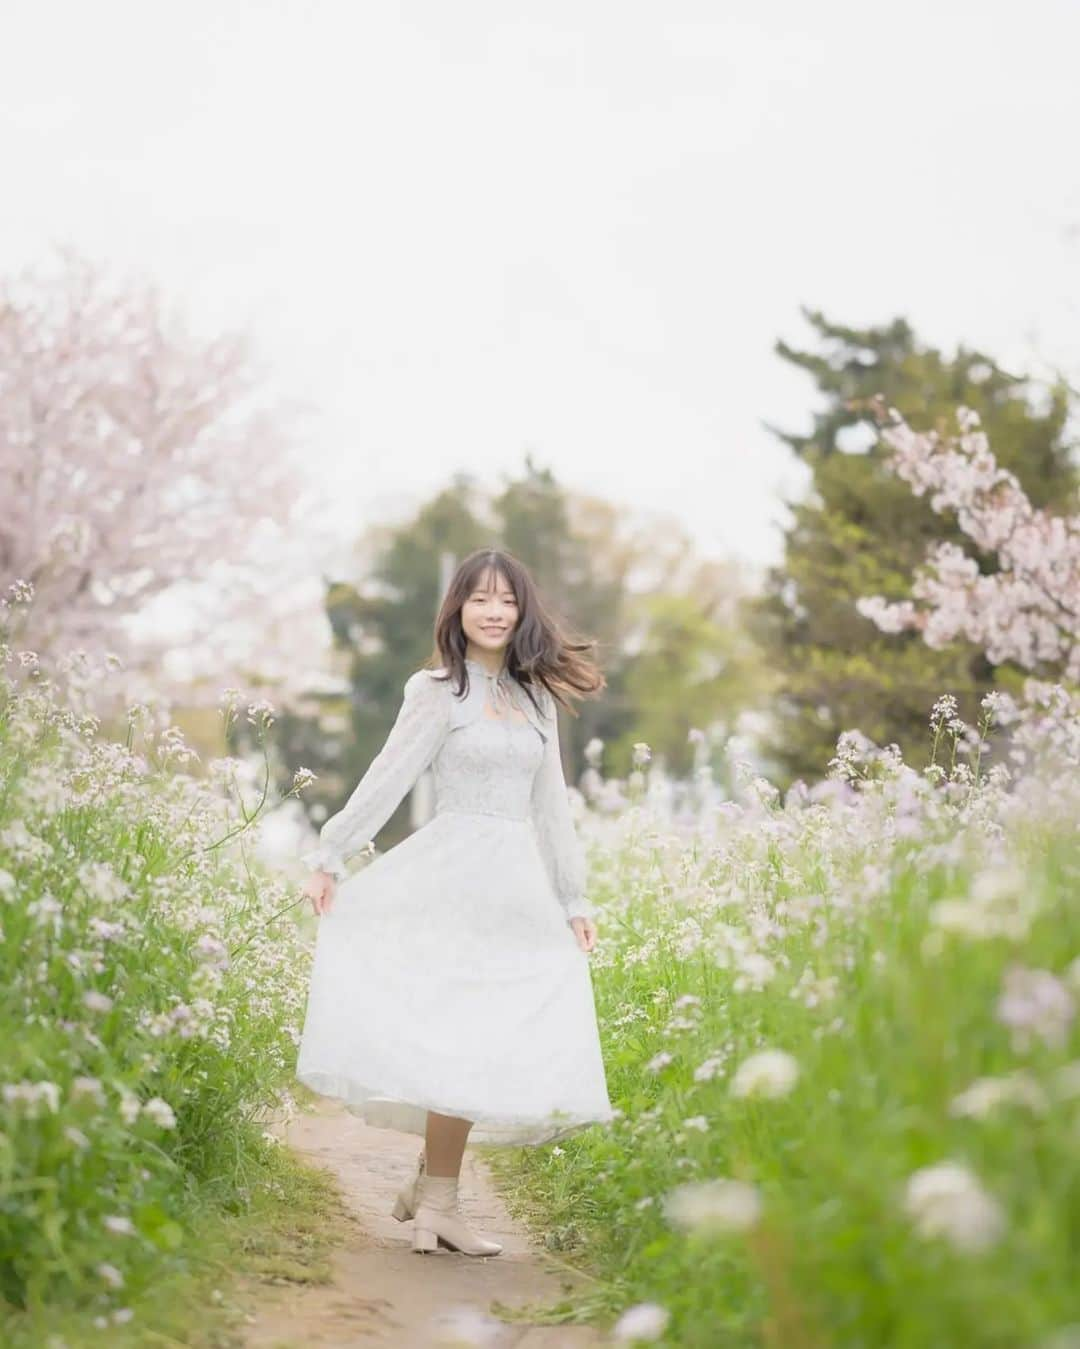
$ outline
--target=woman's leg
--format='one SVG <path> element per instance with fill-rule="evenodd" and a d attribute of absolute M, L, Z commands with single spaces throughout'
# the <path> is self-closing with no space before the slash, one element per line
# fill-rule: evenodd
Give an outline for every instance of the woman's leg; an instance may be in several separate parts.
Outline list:
<path fill-rule="evenodd" d="M 429 1175 L 445 1177 L 458 1177 L 468 1133 L 474 1122 L 428 1110 L 426 1120 L 424 1163 L 425 1172 Z"/>

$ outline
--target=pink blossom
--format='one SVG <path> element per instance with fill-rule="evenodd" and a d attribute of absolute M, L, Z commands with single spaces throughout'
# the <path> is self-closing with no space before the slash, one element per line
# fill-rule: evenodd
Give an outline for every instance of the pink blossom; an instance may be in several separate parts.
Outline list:
<path fill-rule="evenodd" d="M 893 408 L 880 436 L 893 452 L 888 464 L 920 496 L 928 493 L 931 506 L 938 513 L 949 511 L 979 551 L 996 555 L 999 571 L 984 576 L 976 560 L 950 541 L 935 544 L 912 581 L 912 599 L 888 601 L 879 595 L 858 599 L 856 608 L 885 632 L 919 630 L 928 646 L 939 649 L 960 638 L 979 646 L 994 665 L 1011 660 L 1030 670 L 1047 670 L 1073 682 L 1080 676 L 1080 516 L 1055 516 L 1032 505 L 1014 474 L 998 466 L 976 413 L 963 407 L 957 412 L 958 432 L 944 438 L 936 432 L 915 432 Z"/>

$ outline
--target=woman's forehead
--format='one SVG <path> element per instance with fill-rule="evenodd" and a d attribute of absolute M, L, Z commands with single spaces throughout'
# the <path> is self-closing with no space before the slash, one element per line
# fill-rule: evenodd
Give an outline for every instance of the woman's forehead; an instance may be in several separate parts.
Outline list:
<path fill-rule="evenodd" d="M 507 580 L 498 572 L 490 568 L 477 578 L 472 587 L 472 592 L 483 591 L 503 590 L 512 592 L 512 588 Z"/>

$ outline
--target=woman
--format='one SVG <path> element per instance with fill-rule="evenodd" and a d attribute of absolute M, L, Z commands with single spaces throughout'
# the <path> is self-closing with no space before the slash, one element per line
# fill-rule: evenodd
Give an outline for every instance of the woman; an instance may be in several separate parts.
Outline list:
<path fill-rule="evenodd" d="M 470 1255 L 498 1254 L 501 1245 L 470 1232 L 458 1208 L 458 1181 L 466 1140 L 507 1145 L 540 1145 L 613 1118 L 602 1061 L 587 954 L 596 946 L 594 910 L 584 895 L 585 868 L 563 777 L 554 696 L 594 693 L 605 686 L 602 674 L 548 614 L 524 565 L 502 549 L 476 550 L 459 565 L 434 624 L 438 667 L 418 669 L 405 681 L 403 703 L 387 739 L 342 810 L 324 823 L 317 847 L 302 859 L 315 871 L 304 887 L 320 920 L 296 1076 L 319 1094 L 340 1098 L 368 1124 L 424 1135 L 416 1176 L 398 1195 L 393 1216 L 414 1219 L 413 1250 L 434 1251 L 441 1244 Z M 343 882 L 345 857 L 367 845 L 429 764 L 433 771 L 437 809 L 427 824 Z"/>

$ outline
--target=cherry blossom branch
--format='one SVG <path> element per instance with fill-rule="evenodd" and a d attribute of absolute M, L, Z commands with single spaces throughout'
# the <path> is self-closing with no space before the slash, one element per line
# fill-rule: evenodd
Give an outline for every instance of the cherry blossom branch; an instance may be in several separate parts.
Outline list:
<path fill-rule="evenodd" d="M 977 561 L 952 542 L 933 545 L 912 583 L 912 599 L 891 602 L 879 595 L 860 597 L 855 607 L 884 631 L 920 630 L 927 645 L 938 650 L 959 637 L 977 644 L 994 665 L 1012 660 L 1026 669 L 1077 680 L 1080 668 L 1080 516 L 1053 515 L 1032 505 L 1014 474 L 998 465 L 975 411 L 959 408 L 955 434 L 914 431 L 897 411 L 876 400 L 875 410 L 883 424 L 880 439 L 893 450 L 887 464 L 920 496 L 927 494 L 935 512 L 954 512 L 958 525 L 980 551 L 995 556 L 999 571 L 983 575 Z"/>

